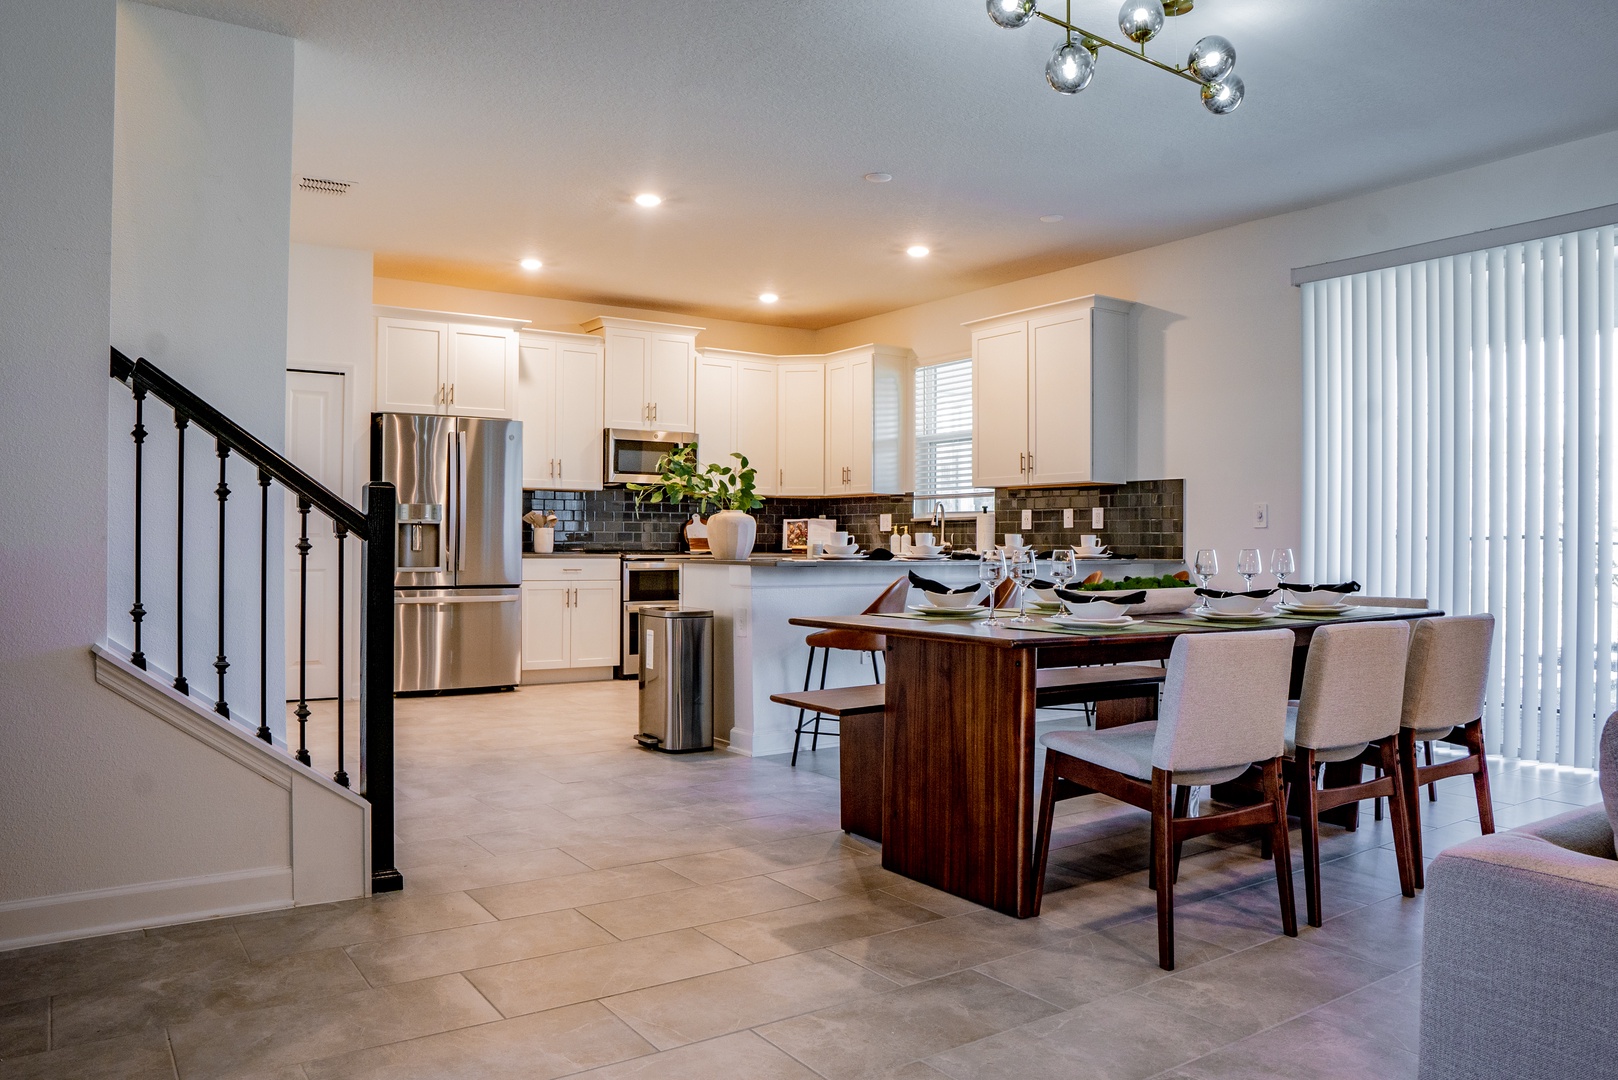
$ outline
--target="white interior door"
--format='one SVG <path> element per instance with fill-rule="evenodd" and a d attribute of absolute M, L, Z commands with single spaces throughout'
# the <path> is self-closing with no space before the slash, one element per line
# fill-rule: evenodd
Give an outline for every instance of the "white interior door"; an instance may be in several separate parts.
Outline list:
<path fill-rule="evenodd" d="M 286 384 L 286 455 L 298 466 L 334 492 L 343 493 L 344 424 L 346 412 L 344 375 L 338 373 L 288 370 Z M 308 515 L 307 618 L 303 621 L 307 659 L 305 693 L 309 699 L 337 696 L 337 543 L 328 518 L 315 508 Z M 290 701 L 299 696 L 300 614 L 300 561 L 297 549 L 301 525 L 296 496 L 285 493 L 285 562 L 286 692 Z M 359 553 L 356 541 L 350 539 L 346 568 L 351 583 L 357 581 Z M 351 604 L 349 638 L 358 632 Z"/>

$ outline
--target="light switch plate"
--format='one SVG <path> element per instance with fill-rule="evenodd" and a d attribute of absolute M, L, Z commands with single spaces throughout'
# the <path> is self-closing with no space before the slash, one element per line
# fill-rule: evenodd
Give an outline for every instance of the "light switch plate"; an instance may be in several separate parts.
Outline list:
<path fill-rule="evenodd" d="M 1021 528 L 1026 530 L 1032 528 L 1033 524 L 1033 517 L 1031 509 L 1025 509 L 1021 511 Z"/>
<path fill-rule="evenodd" d="M 1093 507 L 1091 513 L 1091 527 L 1097 529 L 1103 528 L 1104 522 L 1104 512 L 1103 507 Z"/>
<path fill-rule="evenodd" d="M 879 530 L 883 533 L 889 533 L 892 529 L 892 514 L 881 514 L 879 517 Z"/>
<path fill-rule="evenodd" d="M 1074 513 L 1072 508 L 1065 508 L 1063 511 L 1063 527 L 1071 529 L 1074 524 Z"/>
<path fill-rule="evenodd" d="M 1267 503 L 1260 502 L 1255 504 L 1253 527 L 1260 529 L 1268 528 L 1269 523 L 1268 516 L 1269 512 Z"/>

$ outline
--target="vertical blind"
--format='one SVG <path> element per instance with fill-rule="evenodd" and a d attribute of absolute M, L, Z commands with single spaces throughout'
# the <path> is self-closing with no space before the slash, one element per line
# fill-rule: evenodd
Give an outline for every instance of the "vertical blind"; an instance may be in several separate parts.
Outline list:
<path fill-rule="evenodd" d="M 929 513 L 935 500 L 942 500 L 949 511 L 972 511 L 975 507 L 972 463 L 972 360 L 965 359 L 918 367 L 915 374 L 915 415 L 916 467 L 915 486 L 917 515 Z"/>
<path fill-rule="evenodd" d="M 1606 227 L 1307 284 L 1302 287 L 1304 383 L 1304 572 L 1318 580 L 1360 579 L 1370 595 L 1422 596 L 1451 614 L 1491 611 L 1498 621 L 1484 724 L 1489 751 L 1542 762 L 1592 767 L 1600 724 L 1615 707 L 1615 496 L 1618 492 L 1618 387 L 1615 382 L 1615 227 Z"/>

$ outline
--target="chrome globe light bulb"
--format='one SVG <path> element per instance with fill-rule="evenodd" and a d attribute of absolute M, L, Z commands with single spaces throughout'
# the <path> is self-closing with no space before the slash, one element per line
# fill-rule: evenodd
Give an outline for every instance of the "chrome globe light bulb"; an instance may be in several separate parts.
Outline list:
<path fill-rule="evenodd" d="M 1036 14 L 1036 0 L 986 0 L 987 11 L 992 20 L 1002 28 L 1015 29 L 1027 25 Z"/>
<path fill-rule="evenodd" d="M 1085 89 L 1094 75 L 1096 64 L 1096 57 L 1089 49 L 1076 42 L 1064 42 L 1057 46 L 1046 66 L 1046 77 L 1049 84 L 1056 91 L 1066 94 L 1075 94 Z"/>
<path fill-rule="evenodd" d="M 1204 106 L 1213 114 L 1222 115 L 1231 113 L 1241 104 L 1246 89 L 1240 76 L 1229 74 L 1222 81 L 1206 84 L 1202 87 L 1201 94 Z"/>
<path fill-rule="evenodd" d="M 1162 0 L 1126 0 L 1119 12 L 1119 27 L 1126 37 L 1138 44 L 1143 44 L 1154 38 L 1164 25 L 1165 13 Z"/>
<path fill-rule="evenodd" d="M 1216 34 L 1199 39 L 1189 54 L 1187 66 L 1192 75 L 1205 84 L 1217 83 L 1225 79 L 1233 69 L 1236 58 L 1234 46 L 1226 39 Z"/>

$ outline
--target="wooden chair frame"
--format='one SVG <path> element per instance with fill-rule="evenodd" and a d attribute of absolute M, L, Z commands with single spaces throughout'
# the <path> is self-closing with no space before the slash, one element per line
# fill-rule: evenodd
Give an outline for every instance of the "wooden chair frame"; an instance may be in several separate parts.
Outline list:
<path fill-rule="evenodd" d="M 1495 827 L 1481 717 L 1450 732 L 1442 741 L 1461 746 L 1468 751 L 1466 756 L 1434 764 L 1417 764 L 1415 753 L 1416 731 L 1402 728 L 1399 734 L 1399 757 L 1409 766 L 1403 770 L 1402 778 L 1407 832 L 1412 852 L 1415 888 L 1424 888 L 1423 846 L 1421 831 L 1419 787 L 1450 777 L 1470 774 L 1473 778 L 1482 835 L 1495 833 Z"/>

